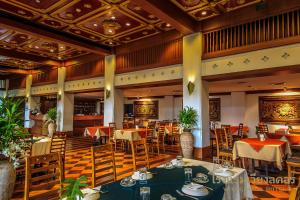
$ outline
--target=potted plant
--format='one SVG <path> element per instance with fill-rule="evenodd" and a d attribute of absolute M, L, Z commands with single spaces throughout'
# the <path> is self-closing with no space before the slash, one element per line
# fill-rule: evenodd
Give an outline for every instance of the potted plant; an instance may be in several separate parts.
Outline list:
<path fill-rule="evenodd" d="M 0 200 L 9 200 L 13 192 L 16 176 L 15 169 L 19 164 L 19 158 L 25 155 L 25 149 L 27 145 L 24 139 L 28 131 L 24 127 L 23 112 L 21 106 L 23 100 L 19 100 L 12 98 L 4 97 L 0 97 L 0 181 Z"/>
<path fill-rule="evenodd" d="M 82 190 L 80 189 L 87 186 L 86 181 L 87 183 L 87 178 L 84 176 L 79 177 L 81 178 L 75 179 L 71 179 L 73 178 L 67 179 L 64 182 L 65 187 L 63 188 L 62 189 L 62 200 L 74 200 L 93 199 L 99 199 L 100 195 L 99 192 L 96 191 L 88 188 Z"/>
<path fill-rule="evenodd" d="M 179 112 L 179 123 L 182 129 L 183 129 L 183 133 L 181 134 L 180 139 L 183 156 L 183 157 L 188 158 L 193 158 L 193 154 L 194 138 L 192 132 L 192 130 L 197 124 L 198 115 L 196 110 L 193 108 L 188 106 L 183 109 L 183 110 Z"/>
<path fill-rule="evenodd" d="M 50 108 L 47 113 L 47 115 L 48 121 L 47 119 L 48 127 L 48 134 L 49 132 L 48 136 L 51 137 L 52 137 L 56 130 L 56 124 L 57 114 L 57 110 L 55 106 L 54 108 Z"/>

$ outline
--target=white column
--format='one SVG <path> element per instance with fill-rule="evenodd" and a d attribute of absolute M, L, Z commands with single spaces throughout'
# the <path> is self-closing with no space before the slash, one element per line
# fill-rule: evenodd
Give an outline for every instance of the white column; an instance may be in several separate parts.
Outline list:
<path fill-rule="evenodd" d="M 67 131 L 72 131 L 73 129 L 73 125 L 74 105 L 74 95 L 65 93 L 64 89 L 66 73 L 66 69 L 65 67 L 62 67 L 58 68 L 58 78 L 57 87 L 58 93 L 57 98 L 57 130 L 60 131 L 66 132 Z"/>
<path fill-rule="evenodd" d="M 114 98 L 115 96 L 114 103 L 114 117 L 117 128 L 122 128 L 122 124 L 124 115 L 124 98 L 123 93 L 121 89 L 115 89 L 115 91 Z"/>
<path fill-rule="evenodd" d="M 244 92 L 232 92 L 231 95 L 231 115 L 232 117 L 231 124 L 236 125 L 240 124 L 238 123 L 243 123 L 245 118 L 246 102 L 246 93 Z"/>
<path fill-rule="evenodd" d="M 114 116 L 115 102 L 115 90 L 114 85 L 115 73 L 116 63 L 116 59 L 115 55 L 111 55 L 109 56 L 105 56 L 105 79 L 104 98 L 104 125 L 107 126 L 110 122 L 114 122 L 115 120 Z M 108 94 L 109 92 L 109 96 L 107 96 Z"/>
<path fill-rule="evenodd" d="M 31 95 L 32 78 L 32 75 L 27 75 L 26 80 L 25 97 L 26 95 L 25 110 L 25 114 L 24 118 L 25 118 L 24 122 L 24 126 L 25 128 L 29 128 L 31 127 L 30 118 L 30 110 L 33 109 L 34 109 L 32 104 L 33 102 Z"/>
<path fill-rule="evenodd" d="M 208 91 L 207 82 L 202 80 L 201 64 L 202 48 L 202 32 L 183 37 L 183 107 L 188 106 L 195 108 L 197 111 L 199 116 L 198 121 L 198 125 L 196 129 L 194 129 L 193 133 L 195 140 L 194 147 L 201 150 L 205 147 L 209 146 L 209 95 Z M 195 85 L 193 93 L 190 95 L 187 86 L 190 80 Z"/>

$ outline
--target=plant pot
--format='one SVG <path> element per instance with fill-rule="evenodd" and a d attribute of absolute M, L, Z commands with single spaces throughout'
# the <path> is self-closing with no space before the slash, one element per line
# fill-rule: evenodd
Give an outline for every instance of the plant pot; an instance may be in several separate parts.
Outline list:
<path fill-rule="evenodd" d="M 184 158 L 193 158 L 193 153 L 194 139 L 193 134 L 190 132 L 186 132 L 186 131 L 181 134 L 180 139 L 181 144 L 182 152 Z"/>
<path fill-rule="evenodd" d="M 48 136 L 51 137 L 53 136 L 56 131 L 56 124 L 52 122 L 48 124 Z"/>
<path fill-rule="evenodd" d="M 16 173 L 12 163 L 9 162 L 5 160 L 6 161 L 2 161 L 0 160 L 0 199 L 3 200 L 7 200 L 11 199 L 14 189 L 16 177 Z"/>

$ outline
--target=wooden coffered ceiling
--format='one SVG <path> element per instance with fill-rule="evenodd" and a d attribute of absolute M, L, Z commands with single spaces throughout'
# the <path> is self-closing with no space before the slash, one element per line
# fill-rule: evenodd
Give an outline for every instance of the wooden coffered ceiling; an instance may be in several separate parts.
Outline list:
<path fill-rule="evenodd" d="M 79 57 L 102 56 L 110 54 L 118 47 L 147 38 L 151 42 L 151 36 L 157 36 L 172 32 L 177 32 L 183 35 L 189 34 L 198 30 L 204 20 L 216 16 L 235 10 L 255 4 L 263 0 L 9 0 L 0 0 L 0 55 L 13 58 L 15 62 L 22 63 L 21 60 L 29 60 L 38 64 L 45 65 L 59 65 L 63 62 L 66 64 Z M 11 66 L 15 67 L 12 62 Z M 18 65 L 21 70 L 22 66 Z"/>

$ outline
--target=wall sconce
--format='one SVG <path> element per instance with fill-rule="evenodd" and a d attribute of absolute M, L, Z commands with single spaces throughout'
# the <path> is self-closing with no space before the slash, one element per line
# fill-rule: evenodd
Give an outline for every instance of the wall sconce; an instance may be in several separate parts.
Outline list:
<path fill-rule="evenodd" d="M 61 99 L 61 91 L 59 91 L 57 95 L 57 100 L 60 101 Z"/>
<path fill-rule="evenodd" d="M 195 84 L 193 82 L 189 81 L 187 85 L 187 88 L 190 96 L 193 92 L 195 87 Z"/>
<path fill-rule="evenodd" d="M 110 97 L 111 91 L 108 89 L 105 90 L 106 98 L 107 99 Z"/>

